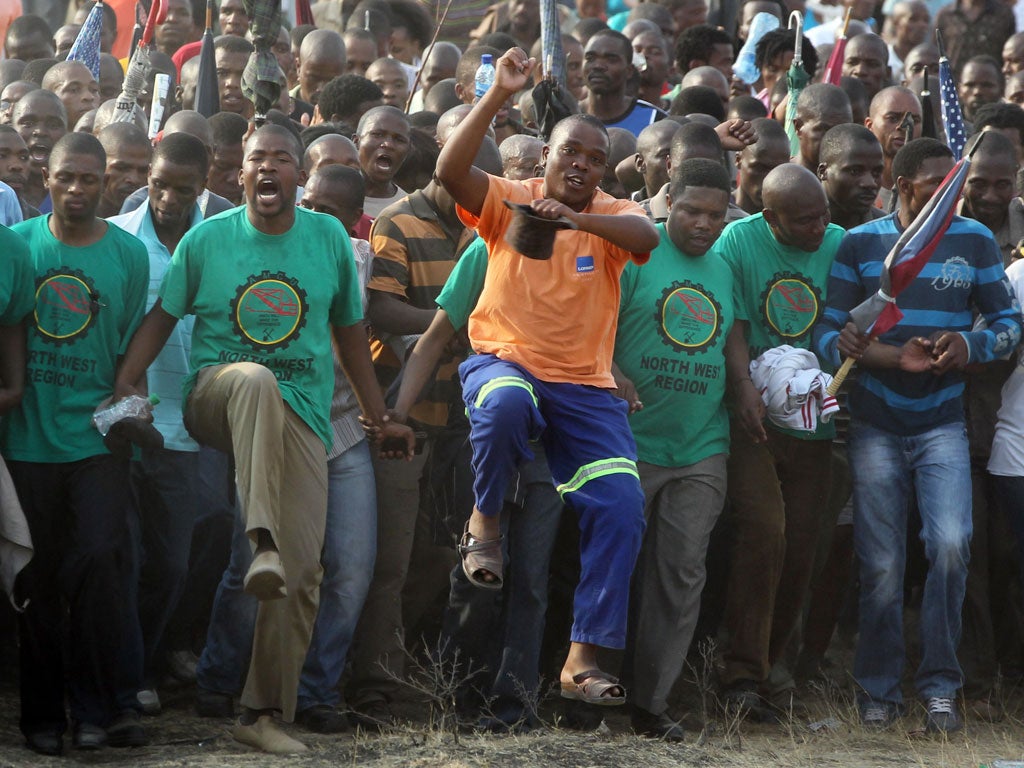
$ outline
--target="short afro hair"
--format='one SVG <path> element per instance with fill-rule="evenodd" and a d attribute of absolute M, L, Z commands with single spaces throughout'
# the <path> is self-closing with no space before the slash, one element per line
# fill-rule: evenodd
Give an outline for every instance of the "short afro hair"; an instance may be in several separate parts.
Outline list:
<path fill-rule="evenodd" d="M 166 134 L 157 145 L 153 153 L 153 163 L 162 158 L 175 166 L 190 166 L 197 170 L 204 180 L 207 176 L 209 165 L 209 157 L 205 147 L 201 140 L 194 136 L 183 132 Z"/>
<path fill-rule="evenodd" d="M 731 185 L 729 175 L 722 163 L 703 158 L 692 158 L 683 161 L 679 166 L 672 168 L 669 192 L 673 199 L 681 196 L 687 187 L 704 187 L 722 190 L 727 196 L 731 194 Z"/>
<path fill-rule="evenodd" d="M 678 72 L 682 75 L 688 71 L 690 61 L 695 60 L 709 62 L 713 54 L 714 46 L 723 44 L 732 45 L 733 41 L 730 35 L 723 30 L 706 24 L 702 24 L 687 29 L 679 35 L 676 41 L 674 52 L 674 61 Z"/>
<path fill-rule="evenodd" d="M 334 78 L 324 85 L 318 97 L 318 104 L 321 117 L 326 120 L 336 119 L 344 119 L 358 111 L 359 105 L 371 101 L 377 101 L 383 99 L 383 92 L 376 84 L 364 77 L 354 74 L 345 74 Z"/>
<path fill-rule="evenodd" d="M 824 135 L 821 141 L 819 159 L 821 163 L 830 163 L 845 156 L 853 146 L 863 143 L 881 146 L 877 138 L 871 131 L 862 124 L 852 123 L 847 123 L 832 127 Z"/>
<path fill-rule="evenodd" d="M 49 162 L 51 170 L 66 155 L 83 155 L 95 158 L 99 161 L 101 168 L 106 168 L 106 153 L 99 139 L 91 134 L 80 132 L 67 133 L 56 142 L 51 151 Z"/>
<path fill-rule="evenodd" d="M 918 138 L 904 145 L 896 154 L 893 160 L 891 172 L 894 179 L 905 178 L 910 179 L 916 176 L 925 161 L 935 158 L 954 158 L 953 153 L 947 145 L 933 138 Z"/>
<path fill-rule="evenodd" d="M 673 100 L 669 111 L 671 115 L 709 114 L 720 122 L 725 121 L 726 111 L 719 95 L 712 87 L 698 85 L 683 88 Z"/>
<path fill-rule="evenodd" d="M 780 55 L 794 50 L 796 39 L 795 30 L 777 28 L 766 33 L 758 43 L 755 52 L 755 64 L 759 70 Z M 802 50 L 802 66 L 809 77 L 813 77 L 818 67 L 818 55 L 812 43 L 804 36 Z"/>
<path fill-rule="evenodd" d="M 1000 129 L 1012 129 L 1018 131 L 1022 145 L 1024 145 L 1024 110 L 1019 105 L 1012 103 L 996 102 L 983 105 L 975 112 L 973 124 L 975 131 L 979 132 L 988 127 Z"/>

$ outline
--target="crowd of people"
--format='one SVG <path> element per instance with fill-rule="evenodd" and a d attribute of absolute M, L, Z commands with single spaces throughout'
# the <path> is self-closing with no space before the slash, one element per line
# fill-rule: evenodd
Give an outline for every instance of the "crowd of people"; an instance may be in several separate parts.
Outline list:
<path fill-rule="evenodd" d="M 280 95 L 260 110 L 252 73 L 267 77 L 266 24 L 281 4 L 222 0 L 213 14 L 212 52 L 201 39 L 211 13 L 200 0 L 167 0 L 138 98 L 122 94 L 142 3 L 2 0 L 0 10 L 0 523 L 0 578 L 13 605 L 0 622 L 18 650 L 21 732 L 35 753 L 87 750 L 148 744 L 144 717 L 161 715 L 160 691 L 192 685 L 199 716 L 230 719 L 236 741 L 273 754 L 305 751 L 301 734 L 392 728 L 412 659 L 459 669 L 458 714 L 465 725 L 502 734 L 540 726 L 548 694 L 564 700 L 564 726 L 593 727 L 604 707 L 625 705 L 637 736 L 682 742 L 687 669 L 708 667 L 725 716 L 764 722 L 805 715 L 823 678 L 853 692 L 863 728 L 888 728 L 906 715 L 945 735 L 971 718 L 1000 719 L 1006 694 L 1024 678 L 1024 372 L 1016 365 L 1022 325 L 1024 202 L 1024 5 L 991 0 L 574 0 L 543 9 L 539 0 L 320 0 L 307 9 L 314 23 L 283 22 L 272 49 Z M 955 167 L 964 140 L 969 159 L 960 202 L 919 272 L 890 297 L 884 262 Z M 881 291 L 903 318 L 882 334 L 858 322 L 858 307 Z M 99 432 L 93 413 L 135 395 L 152 409 Z M 839 624 L 857 641 L 850 668 L 827 655 Z M 949 61 L 943 101 L 960 100 L 963 123 L 942 120 L 939 71 Z M 828 388 L 844 359 L 856 361 L 836 399 Z M 915 612 L 921 636 L 904 636 L 906 612 Z M 786 27 L 791 11 L 802 13 L 804 35 Z M 792 93 L 793 66 L 810 82 Z"/>

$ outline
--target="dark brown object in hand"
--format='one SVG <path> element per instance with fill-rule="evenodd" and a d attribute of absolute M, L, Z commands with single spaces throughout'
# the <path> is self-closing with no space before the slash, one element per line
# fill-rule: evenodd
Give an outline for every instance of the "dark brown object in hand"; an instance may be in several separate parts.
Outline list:
<path fill-rule="evenodd" d="M 529 204 L 515 203 L 505 200 L 505 205 L 513 211 L 512 222 L 506 231 L 506 240 L 516 251 L 528 258 L 540 260 L 551 259 L 555 237 L 558 231 L 568 229 L 577 229 L 576 225 L 564 217 L 549 219 L 536 215 Z"/>

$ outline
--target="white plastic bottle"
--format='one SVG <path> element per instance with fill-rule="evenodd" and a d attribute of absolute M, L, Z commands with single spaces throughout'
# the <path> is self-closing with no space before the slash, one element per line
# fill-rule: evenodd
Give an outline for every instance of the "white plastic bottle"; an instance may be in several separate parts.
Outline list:
<path fill-rule="evenodd" d="M 494 82 L 496 73 L 492 54 L 482 54 L 481 59 L 481 64 L 477 69 L 475 75 L 475 96 L 478 101 L 486 93 Z"/>
<path fill-rule="evenodd" d="M 106 436 L 113 424 L 126 418 L 135 417 L 142 417 L 152 413 L 153 407 L 161 401 L 156 394 L 150 394 L 148 398 L 137 395 L 129 396 L 106 408 L 95 413 L 92 418 L 93 423 L 102 436 Z"/>

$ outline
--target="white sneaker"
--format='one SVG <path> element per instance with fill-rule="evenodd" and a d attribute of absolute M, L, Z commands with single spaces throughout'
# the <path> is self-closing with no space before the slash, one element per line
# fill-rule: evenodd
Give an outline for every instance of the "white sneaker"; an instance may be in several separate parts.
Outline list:
<path fill-rule="evenodd" d="M 145 715 L 155 716 L 161 713 L 161 703 L 157 691 L 153 688 L 148 688 L 137 692 L 137 699 L 142 711 Z"/>

